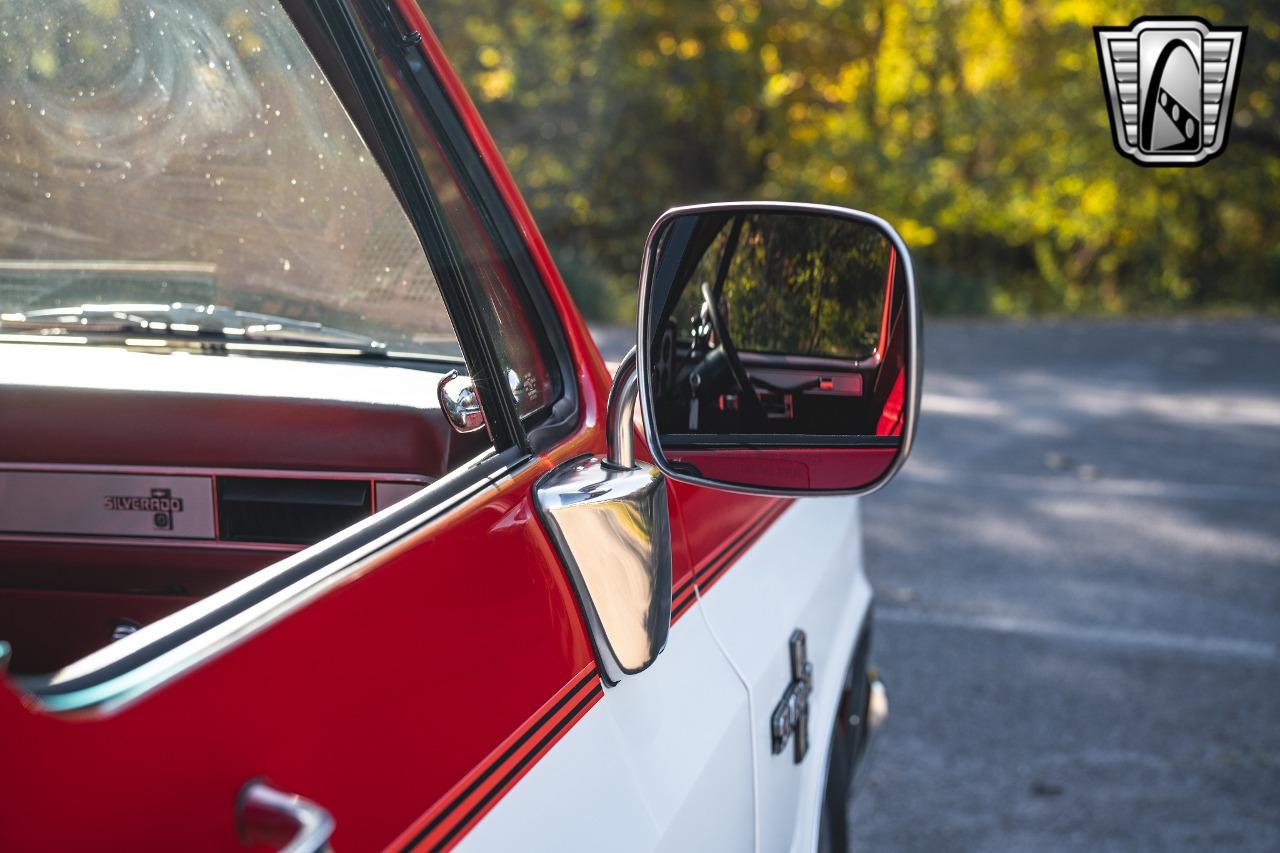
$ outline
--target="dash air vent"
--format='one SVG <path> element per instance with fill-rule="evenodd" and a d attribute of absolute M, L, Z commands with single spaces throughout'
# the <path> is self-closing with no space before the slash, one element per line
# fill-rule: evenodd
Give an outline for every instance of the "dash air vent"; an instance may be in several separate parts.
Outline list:
<path fill-rule="evenodd" d="M 365 480 L 341 480 L 229 477 L 218 477 L 218 527 L 220 540 L 297 544 L 314 543 L 370 515 L 372 510 L 370 482 Z"/>

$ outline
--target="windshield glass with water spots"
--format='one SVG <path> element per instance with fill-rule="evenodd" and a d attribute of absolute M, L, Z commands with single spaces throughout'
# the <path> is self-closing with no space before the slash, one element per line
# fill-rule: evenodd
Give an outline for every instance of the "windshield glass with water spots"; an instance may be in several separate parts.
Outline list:
<path fill-rule="evenodd" d="M 457 353 L 456 339 L 427 259 L 393 191 L 282 7 L 265 0 L 5 0 L 0 15 L 0 313 L 81 304 L 213 305 L 313 322 L 360 333 L 387 345 L 420 352 Z"/>

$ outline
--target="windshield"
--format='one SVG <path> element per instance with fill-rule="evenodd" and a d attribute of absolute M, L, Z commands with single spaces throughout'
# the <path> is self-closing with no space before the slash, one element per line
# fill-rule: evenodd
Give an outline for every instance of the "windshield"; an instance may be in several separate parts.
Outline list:
<path fill-rule="evenodd" d="M 361 334 L 394 349 L 456 355 L 456 338 L 422 248 L 396 197 L 304 43 L 279 4 L 263 0 L 8 0 L 0 5 L 0 312 L 11 314 L 80 304 L 210 305 L 317 323 Z"/>

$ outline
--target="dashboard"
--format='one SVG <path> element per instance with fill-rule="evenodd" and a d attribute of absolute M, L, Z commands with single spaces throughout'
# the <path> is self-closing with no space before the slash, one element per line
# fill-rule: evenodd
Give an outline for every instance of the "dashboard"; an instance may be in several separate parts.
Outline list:
<path fill-rule="evenodd" d="M 458 434 L 451 428 L 437 401 L 436 387 L 451 365 L 216 355 L 88 345 L 0 342 L 0 638 L 13 649 L 8 665 L 15 672 L 49 672 L 405 498 L 485 448 L 485 433 Z"/>

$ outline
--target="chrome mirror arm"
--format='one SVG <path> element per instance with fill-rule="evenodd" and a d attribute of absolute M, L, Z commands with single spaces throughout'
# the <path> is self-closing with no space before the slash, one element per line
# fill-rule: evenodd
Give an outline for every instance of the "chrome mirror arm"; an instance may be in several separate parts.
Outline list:
<path fill-rule="evenodd" d="M 535 506 L 568 572 L 588 630 L 604 683 L 611 686 L 649 667 L 665 646 L 671 624 L 671 536 L 665 476 L 655 467 L 635 460 L 633 418 L 638 392 L 637 359 L 634 347 L 621 361 L 610 390 L 606 416 L 607 456 L 573 458 L 547 473 L 534 487 Z"/>
<path fill-rule="evenodd" d="M 605 463 L 608 467 L 623 470 L 635 469 L 633 418 L 638 393 L 637 358 L 636 348 L 632 347 L 619 364 L 611 386 L 607 405 L 606 432 L 608 451 Z"/>

